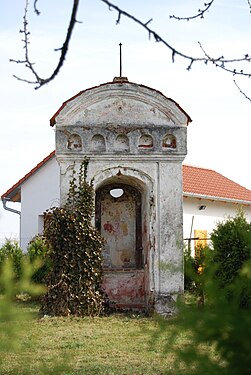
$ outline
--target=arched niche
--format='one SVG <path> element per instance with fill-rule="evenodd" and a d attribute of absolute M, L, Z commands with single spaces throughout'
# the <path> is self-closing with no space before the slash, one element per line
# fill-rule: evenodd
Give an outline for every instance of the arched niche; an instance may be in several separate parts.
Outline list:
<path fill-rule="evenodd" d="M 73 151 L 73 150 L 77 151 L 81 151 L 82 149 L 82 141 L 81 137 L 77 134 L 72 134 L 68 137 L 67 142 L 67 149 Z"/>
<path fill-rule="evenodd" d="M 155 245 L 155 233 L 156 207 L 153 198 L 153 190 L 154 182 L 148 174 L 138 169 L 129 167 L 118 166 L 102 170 L 94 174 L 93 185 L 96 193 L 95 198 L 95 218 L 96 226 L 102 233 L 106 232 L 106 241 L 116 249 L 116 231 L 120 235 L 124 237 L 126 246 L 130 245 L 128 254 L 128 248 L 118 246 L 118 252 L 115 256 L 115 260 L 119 260 L 119 265 L 114 265 L 111 261 L 110 248 L 106 246 L 103 254 L 105 259 L 104 266 L 103 288 L 109 299 L 114 302 L 114 306 L 145 306 L 146 301 L 150 300 L 151 291 L 154 286 L 153 271 L 154 263 L 152 262 Z M 103 211 L 107 211 L 109 213 L 102 216 L 102 200 L 104 199 Z M 133 251 L 135 255 L 130 257 Z M 128 236 L 131 238 L 128 243 Z M 119 243 L 123 245 L 123 240 Z"/>
<path fill-rule="evenodd" d="M 166 134 L 163 139 L 162 144 L 162 148 L 165 149 L 176 149 L 176 137 L 174 135 L 170 134 Z"/>
<path fill-rule="evenodd" d="M 153 139 L 151 135 L 147 134 L 144 134 L 140 137 L 138 147 L 141 149 L 151 149 L 153 146 Z"/>
<path fill-rule="evenodd" d="M 112 183 L 99 188 L 96 192 L 95 225 L 105 240 L 105 244 L 103 252 L 103 258 L 104 262 L 103 267 L 106 269 L 142 269 L 143 265 L 142 254 L 142 229 L 141 206 L 141 193 L 137 188 L 123 183 Z"/>
<path fill-rule="evenodd" d="M 123 134 L 121 134 L 116 137 L 114 146 L 115 150 L 120 151 L 128 151 L 129 149 L 129 140 L 127 136 Z"/>
<path fill-rule="evenodd" d="M 94 151 L 102 152 L 106 150 L 106 145 L 104 137 L 100 134 L 96 134 L 92 137 L 91 144 L 91 149 Z"/>

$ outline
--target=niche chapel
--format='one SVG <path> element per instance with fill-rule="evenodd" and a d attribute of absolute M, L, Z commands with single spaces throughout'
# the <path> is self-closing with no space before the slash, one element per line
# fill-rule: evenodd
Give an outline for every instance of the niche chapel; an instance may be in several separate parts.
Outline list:
<path fill-rule="evenodd" d="M 124 77 L 117 77 L 111 82 L 82 91 L 65 102 L 51 119 L 51 124 L 56 130 L 56 157 L 60 167 L 60 197 L 61 205 L 65 202 L 74 165 L 77 170 L 86 155 L 89 159 L 88 180 L 93 179 L 95 194 L 95 223 L 105 240 L 103 255 L 104 280 L 103 287 L 109 299 L 114 306 L 121 309 L 152 309 L 161 314 L 172 314 L 175 309 L 175 301 L 178 295 L 183 293 L 183 223 L 182 164 L 187 152 L 187 126 L 191 120 L 187 113 L 173 100 L 164 96 L 161 92 L 145 86 L 130 82 Z"/>

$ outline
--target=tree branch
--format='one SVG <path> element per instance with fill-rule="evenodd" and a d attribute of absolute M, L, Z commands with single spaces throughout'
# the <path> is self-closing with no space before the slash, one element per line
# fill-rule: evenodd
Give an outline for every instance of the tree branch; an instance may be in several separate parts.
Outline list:
<path fill-rule="evenodd" d="M 153 38 L 157 42 L 161 43 L 170 50 L 172 62 L 174 63 L 177 56 L 182 58 L 188 61 L 187 70 L 190 70 L 195 62 L 203 63 L 207 64 L 210 63 L 223 70 L 234 75 L 240 75 L 248 77 L 251 77 L 251 73 L 245 72 L 241 69 L 234 68 L 232 64 L 247 63 L 251 63 L 251 57 L 247 54 L 240 58 L 225 59 L 223 55 L 216 58 L 209 55 L 202 46 L 200 42 L 198 42 L 203 55 L 198 57 L 193 56 L 184 53 L 176 49 L 152 29 L 149 26 L 152 21 L 152 18 L 145 22 L 142 21 L 131 14 L 123 10 L 108 0 L 99 0 L 107 5 L 110 11 L 115 10 L 117 13 L 116 25 L 120 23 L 122 16 L 127 17 L 145 29 L 148 33 L 149 39 Z M 61 48 L 54 50 L 57 51 L 62 51 L 56 67 L 50 77 L 46 78 L 40 77 L 30 59 L 29 53 L 30 35 L 28 28 L 28 16 L 27 18 L 29 4 L 29 0 L 26 0 L 26 2 L 23 19 L 23 29 L 19 32 L 25 35 L 22 41 L 24 44 L 24 60 L 15 60 L 11 59 L 10 61 L 20 64 L 24 64 L 31 72 L 35 79 L 33 81 L 26 79 L 24 79 L 14 75 L 15 78 L 21 81 L 36 85 L 35 89 L 39 88 L 53 80 L 59 72 L 62 67 L 68 51 L 70 40 L 74 27 L 77 22 L 76 18 L 78 7 L 80 0 L 73 0 L 71 16 L 64 43 Z M 188 20 L 200 17 L 203 18 L 206 11 L 208 11 L 213 4 L 215 0 L 211 0 L 204 4 L 204 9 L 199 9 L 196 15 L 184 18 L 173 16 L 171 18 Z M 38 0 L 33 0 L 33 7 L 36 15 L 41 14 L 37 7 Z M 251 13 L 251 0 L 247 0 L 250 11 Z"/>
<path fill-rule="evenodd" d="M 236 82 L 236 80 L 233 80 L 233 81 L 235 85 L 239 91 L 245 98 L 251 102 L 251 98 L 244 93 Z"/>
<path fill-rule="evenodd" d="M 192 16 L 184 17 L 180 17 L 173 15 L 168 17 L 181 21 L 179 20 L 186 20 L 188 21 L 197 18 L 204 18 L 204 15 L 209 9 L 212 5 L 215 0 L 212 0 L 207 3 L 204 3 L 204 9 L 198 9 L 198 13 Z"/>
<path fill-rule="evenodd" d="M 251 13 L 251 1 L 249 0 L 247 0 L 249 8 L 249 12 Z"/>
<path fill-rule="evenodd" d="M 196 57 L 185 54 L 179 51 L 172 46 L 159 35 L 152 29 L 148 26 L 151 20 L 145 23 L 129 13 L 128 13 L 109 1 L 110 0 L 100 0 L 108 6 L 109 10 L 115 9 L 118 13 L 116 24 L 120 23 L 121 17 L 124 16 L 132 20 L 148 31 L 149 39 L 152 37 L 156 40 L 155 41 L 163 44 L 171 51 L 172 57 L 172 61 L 175 62 L 175 57 L 179 56 L 183 58 L 189 62 L 187 68 L 188 71 L 191 70 L 192 66 L 195 62 L 211 63 L 217 67 L 221 69 L 234 75 L 243 75 L 249 77 L 251 76 L 251 72 L 246 74 L 243 70 L 239 70 L 235 68 L 228 68 L 227 66 L 228 64 L 244 62 L 251 62 L 251 57 L 247 54 L 242 58 L 225 59 L 223 55 L 217 58 L 212 57 L 206 53 L 199 41 L 200 47 L 204 54 L 204 57 Z M 212 5 L 214 0 L 210 0 L 212 1 L 210 3 L 206 4 L 207 8 L 205 8 L 203 12 L 205 12 Z"/>
<path fill-rule="evenodd" d="M 40 15 L 41 12 L 38 10 L 37 5 L 38 0 L 34 0 L 34 5 L 33 3 L 34 11 L 37 15 Z"/>
<path fill-rule="evenodd" d="M 29 0 L 26 0 L 26 2 L 23 19 L 23 29 L 19 32 L 24 34 L 24 38 L 22 41 L 24 42 L 25 58 L 24 60 L 16 60 L 10 59 L 11 62 L 20 63 L 24 64 L 32 73 L 36 80 L 31 81 L 18 77 L 14 75 L 15 78 L 21 81 L 37 85 L 35 89 L 39 88 L 53 80 L 59 72 L 62 67 L 68 51 L 70 40 L 75 24 L 77 23 L 76 18 L 79 2 L 79 0 L 73 0 L 73 3 L 71 17 L 67 32 L 66 38 L 61 48 L 56 50 L 61 50 L 61 54 L 57 65 L 50 77 L 46 78 L 41 78 L 33 67 L 34 63 L 32 63 L 30 59 L 29 54 L 28 46 L 30 43 L 29 39 L 30 33 L 28 29 L 28 19 L 27 17 L 29 4 Z M 34 10 L 37 15 L 41 14 L 36 7 L 37 0 L 34 0 Z"/>
<path fill-rule="evenodd" d="M 239 70 L 235 68 L 229 68 L 225 65 L 232 63 L 247 62 L 251 62 L 251 58 L 247 53 L 243 58 L 225 59 L 224 60 L 224 56 L 221 56 L 217 58 L 213 58 L 208 55 L 205 50 L 202 46 L 200 42 L 198 42 L 198 43 L 206 58 L 206 63 L 209 62 L 225 71 L 233 74 L 234 75 L 240 75 L 245 76 L 249 78 L 251 77 L 251 73 L 246 73 L 242 70 Z"/>

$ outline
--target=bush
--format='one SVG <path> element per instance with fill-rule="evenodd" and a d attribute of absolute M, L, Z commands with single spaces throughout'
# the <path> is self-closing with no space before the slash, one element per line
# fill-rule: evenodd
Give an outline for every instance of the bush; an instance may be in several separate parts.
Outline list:
<path fill-rule="evenodd" d="M 186 304 L 181 301 L 179 308 L 179 315 L 171 321 L 162 321 L 160 327 L 161 332 L 168 325 L 169 330 L 172 325 L 173 337 L 168 340 L 167 350 L 173 350 L 176 355 L 177 375 L 187 371 L 196 375 L 206 374 L 215 375 L 232 375 L 239 374 L 246 375 L 250 374 L 251 364 L 250 352 L 251 348 L 251 226 L 247 221 L 243 213 L 239 212 L 235 218 L 229 218 L 224 222 L 218 224 L 211 236 L 213 249 L 203 249 L 202 258 L 191 260 L 189 256 L 185 261 L 189 278 L 189 282 L 196 286 L 195 291 L 203 300 L 203 308 L 199 309 L 197 304 Z M 181 350 L 176 350 L 176 336 L 181 332 L 188 336 L 193 345 L 188 345 Z M 211 346 L 212 350 L 203 350 L 203 344 Z M 198 274 L 198 268 L 202 264 L 202 272 Z"/>
<path fill-rule="evenodd" d="M 227 219 L 226 221 L 217 225 L 216 229 L 212 232 L 211 237 L 212 245 L 213 243 L 214 255 L 213 259 L 218 265 L 217 276 L 219 281 L 222 286 L 225 286 L 233 282 L 243 265 L 245 261 L 251 258 L 251 246 L 248 239 L 248 234 L 251 234 L 251 224 L 247 222 L 243 212 L 239 212 L 236 217 Z"/>
<path fill-rule="evenodd" d="M 196 297 L 198 306 L 203 306 L 204 304 L 205 297 L 203 288 L 202 279 L 201 275 L 207 273 L 206 262 L 210 262 L 212 250 L 207 246 L 197 246 L 196 256 L 192 257 L 190 252 L 187 250 L 185 250 L 184 255 L 184 286 L 185 292 L 189 292 Z"/>
<path fill-rule="evenodd" d="M 15 280 L 19 280 L 21 276 L 22 270 L 21 264 L 23 256 L 23 253 L 17 242 L 17 241 L 6 240 L 5 244 L 0 248 L 0 270 L 2 273 L 2 267 L 4 262 L 8 260 L 12 262 L 13 266 L 14 278 Z"/>
<path fill-rule="evenodd" d="M 251 260 L 245 262 L 235 277 L 234 281 L 229 284 L 227 289 L 219 286 L 219 282 L 215 275 L 217 265 L 212 262 L 212 250 L 205 250 L 205 267 L 202 273 L 198 274 L 195 270 L 193 276 L 195 283 L 199 282 L 202 293 L 205 297 L 205 301 L 202 308 L 198 308 L 197 303 L 189 304 L 180 301 L 179 308 L 179 315 L 172 319 L 166 320 L 160 319 L 160 334 L 163 334 L 163 329 L 168 332 L 172 331 L 172 337 L 168 336 L 166 347 L 167 353 L 173 352 L 176 359 L 176 369 L 175 374 L 187 374 L 200 375 L 204 374 L 217 375 L 234 375 L 238 374 L 245 375 L 249 375 L 251 367 L 251 304 L 249 303 L 243 309 L 241 302 L 243 299 L 243 286 L 251 285 Z M 182 333 L 183 337 L 187 337 L 187 344 L 180 348 L 177 344 L 178 337 Z M 232 293 L 232 297 L 229 299 L 229 289 Z M 246 240 L 251 244 L 251 236 Z"/>
<path fill-rule="evenodd" d="M 85 158 L 84 162 L 81 166 L 79 175 L 78 186 L 75 183 L 74 171 L 69 190 L 67 202 L 64 207 L 55 208 L 48 211 L 45 217 L 45 222 L 44 233 L 49 249 L 48 255 L 52 265 L 52 269 L 47 280 L 48 291 L 43 300 L 41 310 L 42 314 L 53 315 L 74 315 L 78 316 L 89 315 L 97 315 L 103 310 L 103 295 L 101 287 L 102 277 L 102 254 L 103 240 L 97 230 L 92 226 L 91 221 L 94 211 L 94 192 L 92 184 L 87 183 L 86 179 L 88 162 Z"/>
<path fill-rule="evenodd" d="M 191 254 L 190 250 L 186 247 L 185 246 L 184 253 L 184 287 L 185 291 L 192 292 L 194 292 L 196 288 L 194 277 L 194 273 L 196 270 L 196 262 L 195 258 L 192 257 Z"/>
<path fill-rule="evenodd" d="M 37 235 L 29 242 L 27 250 L 27 254 L 32 265 L 33 264 L 37 264 L 37 261 L 40 261 L 41 265 L 40 266 L 34 273 L 32 276 L 32 281 L 36 283 L 41 284 L 45 283 L 46 278 L 48 275 L 50 271 L 51 267 L 51 263 L 49 257 L 47 256 L 48 252 L 48 246 L 47 246 L 45 237 L 41 235 Z"/>
<path fill-rule="evenodd" d="M 211 235 L 211 239 L 213 246 L 213 262 L 218 265 L 215 274 L 221 288 L 227 288 L 231 297 L 232 294 L 230 286 L 235 281 L 245 262 L 251 259 L 251 243 L 250 239 L 251 233 L 251 223 L 247 222 L 243 212 L 239 212 L 236 217 L 227 219 L 224 223 L 219 223 Z M 242 292 L 243 297 L 241 303 L 244 308 L 247 303 L 250 303 L 251 295 L 251 288 L 247 285 L 243 285 Z"/>

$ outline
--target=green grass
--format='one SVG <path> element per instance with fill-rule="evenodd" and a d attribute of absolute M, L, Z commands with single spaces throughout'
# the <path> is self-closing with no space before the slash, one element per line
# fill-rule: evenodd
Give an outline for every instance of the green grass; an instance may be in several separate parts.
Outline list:
<path fill-rule="evenodd" d="M 148 318 L 134 314 L 120 314 L 95 318 L 54 318 L 48 317 L 38 318 L 38 305 L 28 302 L 18 303 L 18 310 L 26 317 L 18 321 L 19 341 L 20 346 L 15 350 L 3 353 L 0 371 L 1 375 L 13 374 L 17 375 L 26 374 L 63 374 L 67 375 L 80 374 L 134 374 L 155 375 L 169 373 L 175 373 L 174 361 L 175 357 L 173 353 L 164 353 L 164 348 L 168 341 L 168 329 L 163 333 L 159 333 L 159 327 L 154 318 Z M 187 343 L 187 338 L 180 336 L 177 342 L 181 347 Z M 27 312 L 31 314 L 32 320 L 25 315 Z M 1 324 L 12 324 L 12 320 Z"/>

